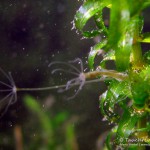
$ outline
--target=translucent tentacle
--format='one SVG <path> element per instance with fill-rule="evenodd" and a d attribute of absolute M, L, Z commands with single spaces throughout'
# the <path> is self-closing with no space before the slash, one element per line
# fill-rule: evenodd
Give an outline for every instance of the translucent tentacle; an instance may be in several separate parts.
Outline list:
<path fill-rule="evenodd" d="M 50 67 L 53 65 L 57 64 L 69 66 L 71 68 L 75 70 L 79 73 L 80 73 L 80 70 L 76 68 L 76 67 L 69 63 L 59 61 L 55 61 L 51 63 L 47 66 Z"/>
<path fill-rule="evenodd" d="M 2 106 L 5 107 L 1 114 L 0 113 L 0 118 L 4 116 L 4 115 L 7 111 L 9 107 L 12 103 L 13 98 L 14 96 L 12 92 L 10 93 L 3 98 L 0 102 L 0 104 L 4 102 L 5 103 L 7 103 L 5 106 Z M 7 102 L 6 100 L 8 99 L 8 103 Z M 3 101 L 5 100 L 6 102 Z M 4 108 L 0 108 L 2 109 Z M 9 99 L 9 97 L 10 97 L 10 98 Z"/>
<path fill-rule="evenodd" d="M 10 105 L 14 104 L 17 100 L 17 89 L 15 85 L 15 83 L 12 77 L 10 72 L 7 74 L 5 73 L 3 69 L 0 68 L 0 72 L 7 78 L 10 83 L 11 84 L 8 84 L 4 82 L 0 81 L 0 84 L 7 87 L 5 88 L 7 89 L 3 88 L 5 89 L 0 89 L 1 94 L 2 93 L 6 92 L 4 93 L 8 93 L 5 97 L 0 100 L 0 109 L 3 110 L 0 116 L 1 117 L 5 114 L 8 109 Z"/>
<path fill-rule="evenodd" d="M 78 78 L 73 78 L 75 79 L 70 80 L 66 83 L 66 87 L 63 89 L 59 89 L 58 93 L 59 91 L 61 93 L 70 89 L 75 85 L 76 85 L 80 84 L 78 82 Z"/>
<path fill-rule="evenodd" d="M 54 74 L 56 72 L 61 71 L 75 75 L 78 75 L 78 73 L 70 71 L 68 71 L 64 69 L 59 68 L 57 69 L 52 70 L 52 72 L 50 73 Z"/>
<path fill-rule="evenodd" d="M 80 64 L 80 70 L 81 68 L 80 73 L 83 72 L 83 63 L 81 59 L 79 58 L 74 59 L 76 60 L 70 61 L 68 62 L 73 63 L 79 62 Z"/>
<path fill-rule="evenodd" d="M 0 81 L 0 85 L 1 84 L 6 86 L 10 88 L 12 87 L 4 82 Z"/>
<path fill-rule="evenodd" d="M 72 96 L 67 98 L 67 100 L 69 100 L 75 98 L 77 94 L 81 91 L 83 86 L 84 86 L 85 82 L 81 81 L 81 83 L 75 94 Z"/>

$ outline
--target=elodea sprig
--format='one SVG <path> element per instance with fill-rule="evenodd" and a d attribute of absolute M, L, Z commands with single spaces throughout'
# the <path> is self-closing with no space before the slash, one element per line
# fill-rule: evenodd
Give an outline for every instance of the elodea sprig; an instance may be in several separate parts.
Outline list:
<path fill-rule="evenodd" d="M 143 10 L 150 6 L 150 1 L 148 0 L 144 1 L 144 0 L 139 1 L 135 0 L 85 0 L 76 13 L 74 20 L 74 24 L 77 30 L 86 38 L 93 38 L 97 36 L 101 36 L 101 41 L 92 47 L 89 53 L 88 58 L 89 66 L 93 72 L 97 69 L 95 69 L 94 61 L 97 54 L 102 53 L 104 54 L 102 59 L 98 67 L 105 69 L 107 69 L 105 64 L 109 61 L 114 61 L 116 65 L 116 69 L 117 73 L 125 74 L 129 77 L 125 80 L 117 80 L 113 78 L 109 80 L 108 84 L 108 88 L 106 92 L 100 96 L 100 107 L 103 114 L 110 122 L 116 122 L 116 128 L 108 136 L 106 143 L 108 149 L 113 149 L 114 147 L 110 145 L 111 141 L 111 134 L 117 138 L 113 142 L 117 145 L 127 148 L 140 149 L 139 144 L 144 145 L 143 150 L 146 144 L 149 144 L 148 140 L 144 140 L 145 145 L 141 142 L 143 142 L 143 140 L 133 143 L 129 142 L 131 140 L 121 140 L 124 139 L 139 139 L 149 139 L 149 124 L 148 119 L 149 115 L 150 93 L 150 52 L 148 52 L 143 55 L 142 52 L 141 43 L 150 43 L 150 32 L 143 33 L 143 28 L 144 20 L 142 14 Z M 92 17 L 95 22 L 95 28 L 90 31 L 86 31 L 85 27 L 87 23 Z M 110 9 L 110 15 L 109 26 L 105 24 L 105 19 L 103 13 L 104 8 Z M 115 108 L 121 108 L 122 110 L 118 113 Z"/>

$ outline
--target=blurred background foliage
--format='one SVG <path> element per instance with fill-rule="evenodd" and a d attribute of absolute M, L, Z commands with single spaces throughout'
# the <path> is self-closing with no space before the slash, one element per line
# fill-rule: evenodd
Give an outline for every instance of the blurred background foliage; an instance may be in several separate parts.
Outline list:
<path fill-rule="evenodd" d="M 81 40 L 81 36 L 76 34 L 76 30 L 71 30 L 72 26 L 71 22 L 74 18 L 75 13 L 81 4 L 81 1 L 65 0 L 1 0 L 0 3 L 0 67 L 4 69 L 7 72 L 11 72 L 17 86 L 20 87 L 40 87 L 64 84 L 68 79 L 73 78 L 69 75 L 61 76 L 58 74 L 53 76 L 48 65 L 55 60 L 68 61 L 79 57 L 83 60 L 85 69 L 87 69 L 87 55 L 91 46 L 93 46 L 98 39 L 99 41 L 101 37 L 97 37 L 93 40 Z M 107 122 L 102 121 L 102 117 L 99 110 L 99 96 L 105 91 L 106 87 L 104 83 L 100 82 L 101 83 L 93 83 L 84 87 L 77 97 L 68 101 L 64 98 L 70 94 L 73 95 L 74 91 L 70 91 L 65 93 L 60 94 L 55 90 L 37 92 L 19 93 L 17 102 L 9 108 L 7 112 L 0 120 L 0 149 L 3 150 L 17 149 L 17 137 L 21 136 L 22 140 L 21 141 L 23 149 L 42 149 L 47 150 L 51 149 L 70 150 L 100 150 L 105 136 L 105 131 L 107 132 L 111 126 L 107 124 Z M 144 30 L 148 31 L 150 20 L 148 20 L 149 9 L 144 12 L 145 21 Z M 105 11 L 106 23 L 109 24 L 109 13 L 107 9 Z M 147 45 L 143 45 L 145 51 L 150 49 Z M 34 98 L 27 96 L 24 101 L 26 94 L 34 96 Z M 89 25 L 93 25 L 92 19 Z M 1 75 L 0 75 L 2 80 L 5 78 Z"/>

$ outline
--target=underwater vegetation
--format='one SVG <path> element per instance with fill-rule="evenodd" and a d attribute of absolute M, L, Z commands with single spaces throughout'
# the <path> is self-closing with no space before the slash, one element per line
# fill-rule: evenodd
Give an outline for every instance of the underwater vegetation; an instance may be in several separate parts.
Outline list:
<path fill-rule="evenodd" d="M 150 145 L 150 136 L 149 138 L 150 126 L 149 118 L 150 108 L 150 52 L 148 51 L 144 53 L 142 47 L 142 43 L 150 43 L 150 33 L 143 30 L 144 24 L 144 18 L 142 13 L 150 6 L 150 0 L 114 0 L 116 1 L 108 0 L 85 0 L 76 13 L 73 23 L 73 28 L 77 30 L 77 32 L 82 34 L 84 39 L 91 38 L 89 39 L 100 37 L 100 41 L 96 45 L 92 47 L 88 55 L 88 62 L 90 70 L 89 72 L 84 71 L 82 59 L 78 58 L 74 60 L 66 62 L 58 61 L 51 62 L 48 66 L 52 74 L 61 73 L 71 74 L 73 78 L 67 81 L 67 83 L 63 85 L 59 85 L 33 88 L 23 87 L 18 87 L 12 77 L 11 73 L 6 73 L 1 67 L 0 70 L 1 74 L 9 81 L 5 82 L 0 80 L 0 90 L 1 96 L 0 105 L 2 112 L 1 117 L 5 114 L 9 107 L 17 101 L 17 96 L 18 92 L 33 91 L 40 91 L 58 89 L 58 92 L 63 92 L 68 91 L 76 86 L 77 88 L 74 94 L 65 99 L 69 100 L 73 99 L 83 88 L 85 84 L 102 81 L 106 83 L 107 89 L 103 94 L 99 96 L 99 105 L 101 112 L 106 120 L 114 126 L 107 135 L 103 149 L 113 150 L 114 149 L 135 149 L 143 150 Z M 65 114 L 60 120 L 58 124 L 52 119 L 48 117 L 46 113 L 42 112 L 39 104 L 32 97 L 26 97 L 25 104 L 26 102 L 27 107 L 37 114 L 42 127 L 46 132 L 46 139 L 52 139 L 57 132 L 54 128 L 53 124 L 60 127 L 66 118 Z M 70 137 L 73 140 L 67 142 L 70 146 L 64 144 L 60 149 L 78 149 L 75 138 L 74 129 L 69 126 L 66 127 L 67 141 Z M 48 149 L 57 149 L 57 140 L 53 140 L 49 141 L 43 140 L 47 143 Z M 92 18 L 95 24 L 95 29 L 89 30 L 85 27 Z M 106 21 L 102 12 L 106 9 L 110 11 L 110 19 Z M 114 69 L 109 69 L 107 63 L 114 63 L 115 65 Z M 99 64 L 95 63 L 97 58 L 99 58 Z"/>
<path fill-rule="evenodd" d="M 117 74 L 121 74 L 122 80 L 117 80 L 112 73 L 111 77 L 113 78 L 106 82 L 108 88 L 106 92 L 100 96 L 100 108 L 106 120 L 110 122 L 116 124 L 106 139 L 106 145 L 107 149 L 114 149 L 118 147 L 125 149 L 145 149 L 146 146 L 149 146 L 149 113 L 150 81 L 149 70 L 150 72 L 149 55 L 149 50 L 143 55 L 141 45 L 143 43 L 149 43 L 150 32 L 143 32 L 144 20 L 142 13 L 144 10 L 150 6 L 150 1 L 120 0 L 113 1 L 109 0 L 85 0 L 83 4 L 79 9 L 76 14 L 74 22 L 74 27 L 80 32 L 81 32 L 84 38 L 93 38 L 99 35 L 102 37 L 99 43 L 92 47 L 90 52 L 88 56 L 88 60 L 91 70 L 95 70 L 95 61 L 96 57 L 99 53 L 104 55 L 98 66 L 103 69 L 107 69 L 107 62 L 111 61 L 115 63 Z M 86 25 L 91 18 L 93 18 L 95 22 L 96 28 L 91 30 L 86 30 Z M 110 14 L 109 25 L 107 24 L 103 15 L 103 10 L 107 8 L 110 10 Z"/>

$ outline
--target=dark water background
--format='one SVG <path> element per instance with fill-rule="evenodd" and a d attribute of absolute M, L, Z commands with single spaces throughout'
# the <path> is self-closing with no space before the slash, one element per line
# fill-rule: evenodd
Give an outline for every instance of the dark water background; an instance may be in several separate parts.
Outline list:
<path fill-rule="evenodd" d="M 52 69 L 47 66 L 52 62 L 57 60 L 62 61 L 73 60 L 78 57 L 82 59 L 85 69 L 87 66 L 87 57 L 91 46 L 95 44 L 95 40 L 81 40 L 81 36 L 76 34 L 76 30 L 71 30 L 72 26 L 71 23 L 77 10 L 82 2 L 66 0 L 21 0 L 1 0 L 0 3 L 0 67 L 7 72 L 11 72 L 17 86 L 20 87 L 40 87 L 64 84 L 68 80 L 72 78 L 72 75 L 60 76 L 59 74 L 53 75 L 51 73 Z M 73 99 L 68 101 L 65 98 L 65 96 L 73 95 L 75 91 L 70 91 L 63 94 L 58 93 L 57 90 L 53 90 L 40 92 L 19 92 L 17 102 L 9 107 L 8 111 L 5 114 L 0 120 L 0 150 L 11 150 L 15 149 L 14 128 L 19 125 L 21 127 L 23 134 L 23 139 L 26 149 L 29 138 L 32 142 L 32 138 L 36 134 L 38 121 L 26 107 L 24 106 L 23 99 L 26 94 L 31 95 L 37 99 L 41 103 L 47 105 L 47 109 L 52 116 L 54 116 L 61 112 L 66 111 L 69 115 L 69 119 L 73 118 L 72 124 L 75 128 L 75 132 L 78 148 L 80 150 L 95 150 L 97 146 L 97 142 L 102 133 L 109 130 L 111 126 L 106 122 L 102 121 L 102 116 L 99 109 L 99 95 L 105 91 L 106 87 L 104 83 L 100 82 L 101 83 L 94 83 L 84 86 L 83 90 Z M 148 31 L 150 21 L 148 19 L 149 10 L 146 10 L 144 15 L 146 19 L 144 30 Z M 149 49 L 148 45 L 144 45 L 144 52 Z M 5 80 L 3 75 L 1 73 L 1 81 Z M 52 103 L 48 103 L 47 99 Z"/>

